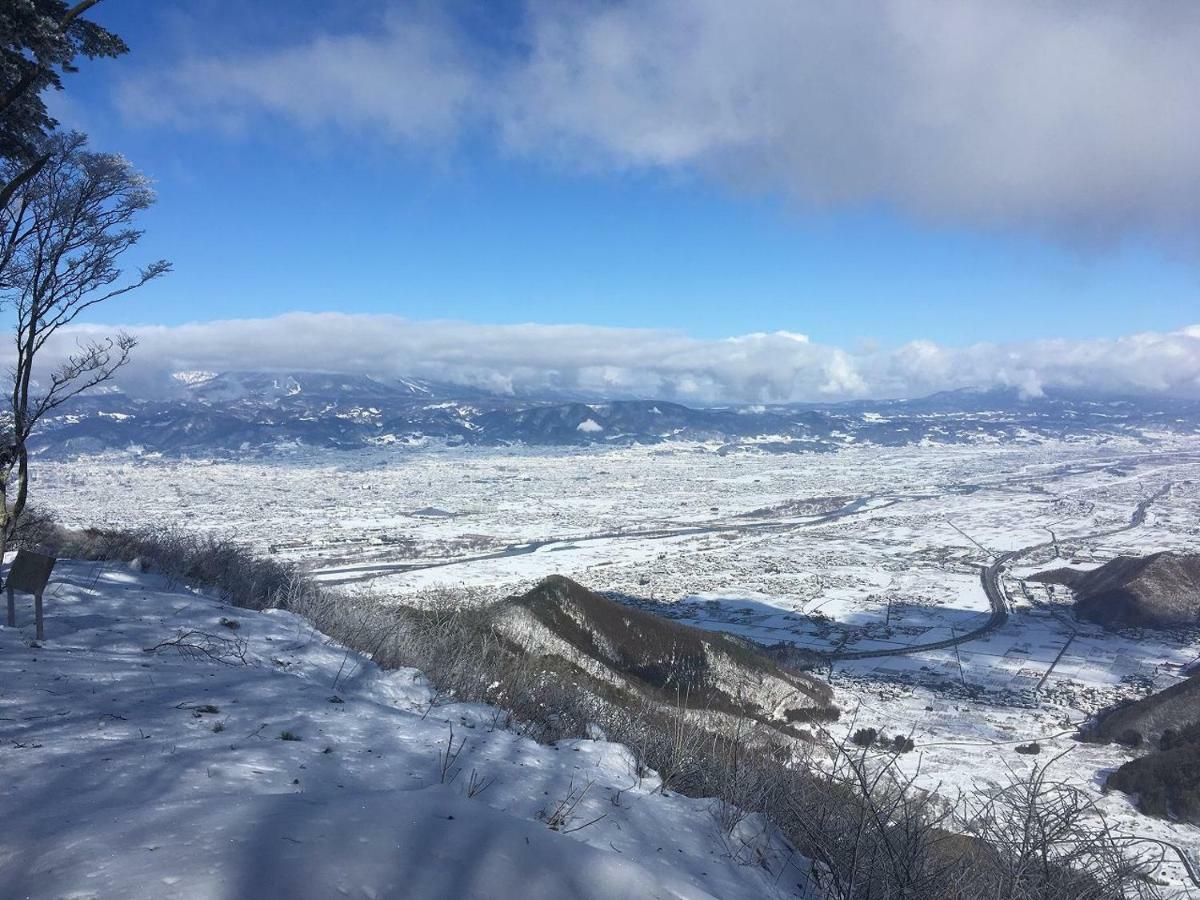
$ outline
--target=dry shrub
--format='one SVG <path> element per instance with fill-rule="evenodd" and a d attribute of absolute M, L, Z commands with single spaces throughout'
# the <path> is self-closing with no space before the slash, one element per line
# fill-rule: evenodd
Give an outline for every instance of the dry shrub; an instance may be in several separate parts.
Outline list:
<path fill-rule="evenodd" d="M 169 584 L 182 583 L 214 590 L 223 601 L 246 608 L 258 610 L 287 605 L 299 594 L 316 590 L 294 566 L 256 553 L 227 537 L 166 529 L 148 529 L 129 531 L 95 529 L 67 530 L 41 523 L 38 527 L 40 545 L 63 557 L 90 560 L 139 560 L 167 578 Z"/>

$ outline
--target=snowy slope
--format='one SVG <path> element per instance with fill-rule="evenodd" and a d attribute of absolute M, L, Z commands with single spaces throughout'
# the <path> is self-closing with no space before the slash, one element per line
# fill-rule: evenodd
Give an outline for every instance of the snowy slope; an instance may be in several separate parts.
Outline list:
<path fill-rule="evenodd" d="M 638 780 L 626 749 L 603 741 L 573 741 L 545 747 L 497 727 L 495 711 L 479 705 L 430 705 L 430 692 L 416 671 L 381 672 L 369 661 L 336 646 L 291 613 L 243 611 L 118 565 L 62 562 L 47 594 L 46 642 L 33 643 L 30 610 L 23 603 L 17 629 L 0 629 L 0 896 L 96 898 L 384 897 L 429 898 L 719 898 L 804 896 L 802 861 L 755 819 L 724 835 L 708 801 L 657 794 L 654 775 Z M 172 649 L 144 650 L 190 629 L 245 643 L 245 666 L 194 658 Z M 544 820 L 560 800 L 587 789 L 567 823 L 553 831 Z M 443 784 L 438 761 L 452 730 L 464 747 Z M 490 785 L 468 798 L 471 781 Z"/>

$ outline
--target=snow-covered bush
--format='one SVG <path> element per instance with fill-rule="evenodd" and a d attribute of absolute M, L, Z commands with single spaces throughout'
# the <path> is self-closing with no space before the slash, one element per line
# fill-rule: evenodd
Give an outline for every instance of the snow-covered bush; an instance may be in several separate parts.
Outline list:
<path fill-rule="evenodd" d="M 34 519 L 29 523 L 27 536 L 17 538 L 21 545 L 31 540 L 63 557 L 92 560 L 138 561 L 140 570 L 154 569 L 170 580 L 215 590 L 221 599 L 234 605 L 254 609 L 288 606 L 297 601 L 301 594 L 315 590 L 294 566 L 256 554 L 244 546 L 226 537 L 165 529 L 126 531 L 92 529 L 72 530 L 62 529 L 43 519 Z"/>

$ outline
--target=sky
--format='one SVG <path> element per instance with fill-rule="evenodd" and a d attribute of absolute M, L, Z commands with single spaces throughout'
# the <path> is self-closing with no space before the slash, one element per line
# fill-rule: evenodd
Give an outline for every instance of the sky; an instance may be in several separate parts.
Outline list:
<path fill-rule="evenodd" d="M 127 39 L 129 56 L 85 64 L 49 102 L 63 124 L 88 132 L 96 149 L 120 151 L 154 179 L 159 197 L 132 262 L 167 257 L 173 274 L 94 313 L 82 332 L 127 327 L 144 341 L 135 374 L 149 380 L 177 368 L 315 368 L 443 377 L 507 390 L 532 385 L 575 385 L 698 400 L 791 400 L 903 395 L 955 387 L 1013 385 L 1033 394 L 1050 385 L 1200 395 L 1200 15 L 1189 2 L 909 0 L 834 5 L 807 0 L 657 0 L 557 3 L 546 0 L 276 2 L 103 0 L 92 16 Z"/>

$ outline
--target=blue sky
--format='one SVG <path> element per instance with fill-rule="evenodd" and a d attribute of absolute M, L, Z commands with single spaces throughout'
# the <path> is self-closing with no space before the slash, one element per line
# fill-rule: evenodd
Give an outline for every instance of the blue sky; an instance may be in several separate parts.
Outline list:
<path fill-rule="evenodd" d="M 105 0 L 95 17 L 126 37 L 132 55 L 96 64 L 68 82 L 65 110 L 93 133 L 98 147 L 123 151 L 157 181 L 160 203 L 146 219 L 146 255 L 170 257 L 177 269 L 169 280 L 103 312 L 108 321 L 165 323 L 334 309 L 491 322 L 546 322 L 677 328 L 705 338 L 782 328 L 843 345 L 866 339 L 892 344 L 920 337 L 957 344 L 986 339 L 1117 336 L 1138 330 L 1169 330 L 1200 319 L 1200 270 L 1195 259 L 1132 238 L 1086 247 L 1012 229 L 934 226 L 878 205 L 814 211 L 764 190 L 715 185 L 688 171 L 579 171 L 505 154 L 483 139 L 432 148 L 375 147 L 372 140 L 316 135 L 273 117 L 261 132 L 236 134 L 125 122 L 112 108 L 114 83 L 168 64 L 173 54 L 194 53 L 204 28 L 235 29 L 246 3 L 202 3 L 186 25 L 164 4 L 133 0 Z"/>
<path fill-rule="evenodd" d="M 566 324 L 675 331 L 703 341 L 785 330 L 855 355 L 923 340 L 951 349 L 986 342 L 1117 339 L 1138 332 L 1170 333 L 1200 321 L 1200 245 L 1192 231 L 1200 204 L 1187 157 L 1200 130 L 1187 112 L 1176 155 L 1160 153 L 1157 120 L 1133 121 L 1112 100 L 1092 106 L 1089 92 L 1123 82 L 1142 45 L 1114 46 L 1109 21 L 1069 22 L 1077 45 L 1093 30 L 1106 55 L 1083 88 L 1054 70 L 1010 96 L 1006 71 L 1038 69 L 1052 4 L 1014 3 L 1007 46 L 989 44 L 991 7 L 969 3 L 979 14 L 934 19 L 948 31 L 912 59 L 900 59 L 907 28 L 929 30 L 919 21 L 892 19 L 887 27 L 839 13 L 812 20 L 822 6 L 769 1 L 736 21 L 724 4 L 654 0 L 649 3 L 260 3 L 202 0 L 179 7 L 148 0 L 103 0 L 93 17 L 119 32 L 133 49 L 127 57 L 88 64 L 51 103 L 65 123 L 89 132 L 97 149 L 121 151 L 156 180 L 159 197 L 138 255 L 172 260 L 172 276 L 94 313 L 93 323 L 165 325 L 331 311 L 481 324 Z M 1120 33 L 1145 41 L 1148 28 L 1198 35 L 1187 22 L 1136 22 Z M 935 42 L 972 49 L 951 73 L 930 72 L 946 55 Z M 785 71 L 805 40 L 817 29 L 802 71 Z M 1154 95 L 1166 122 L 1178 119 L 1169 96 Z M 970 102 L 946 96 L 957 78 L 971 91 Z M 937 13 L 922 0 L 905 9 Z M 1142 129 L 1137 143 L 1119 136 Z"/>

